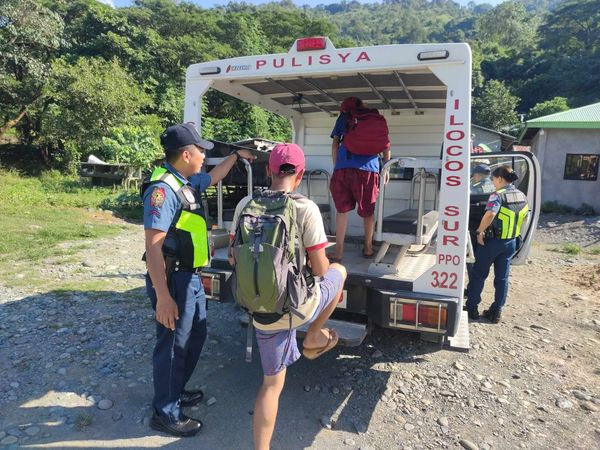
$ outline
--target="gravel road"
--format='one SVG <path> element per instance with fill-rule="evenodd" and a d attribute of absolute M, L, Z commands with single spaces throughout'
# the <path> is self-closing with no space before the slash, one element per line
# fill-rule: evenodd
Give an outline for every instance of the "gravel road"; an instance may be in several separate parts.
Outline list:
<path fill-rule="evenodd" d="M 301 360 L 289 370 L 272 449 L 527 449 L 600 449 L 600 256 L 585 252 L 574 256 L 556 251 L 563 242 L 579 243 L 585 249 L 600 244 L 600 217 L 578 218 L 547 216 L 542 218 L 529 264 L 512 269 L 510 293 L 502 324 L 472 323 L 470 327 L 472 349 L 467 353 L 448 352 L 411 334 L 376 329 L 359 348 L 338 348 L 315 361 Z M 0 287 L 0 446 L 30 448 L 114 448 L 251 449 L 251 416 L 255 393 L 262 379 L 257 352 L 251 365 L 244 362 L 244 330 L 240 329 L 237 310 L 230 304 L 209 304 L 209 338 L 192 381 L 205 390 L 206 402 L 187 412 L 203 420 L 205 427 L 199 436 L 188 439 L 171 438 L 148 429 L 151 390 L 151 359 L 154 331 L 153 315 L 143 290 L 142 228 L 127 223 L 119 236 L 93 241 L 61 244 L 82 247 L 66 260 L 48 260 L 28 269 L 49 282 L 27 286 L 28 272 L 24 270 L 19 288 Z M 489 280 L 485 292 L 489 302 L 492 286 Z"/>

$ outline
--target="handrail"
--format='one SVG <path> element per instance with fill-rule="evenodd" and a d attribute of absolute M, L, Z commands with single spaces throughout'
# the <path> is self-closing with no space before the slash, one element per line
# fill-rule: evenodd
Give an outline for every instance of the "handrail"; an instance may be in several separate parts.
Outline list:
<path fill-rule="evenodd" d="M 221 180 L 217 184 L 217 222 L 218 228 L 223 228 L 224 223 L 223 216 L 223 184 Z M 253 175 L 252 168 L 250 162 L 243 158 L 240 158 L 241 162 L 244 164 L 247 174 L 247 185 L 248 195 L 252 195 L 253 191 Z M 208 165 L 215 165 L 223 162 L 226 158 L 209 158 L 206 160 L 208 163 Z"/>
<path fill-rule="evenodd" d="M 329 172 L 323 169 L 313 169 L 308 171 L 307 172 L 307 197 L 311 200 L 311 186 L 310 182 L 313 175 L 325 175 L 328 188 L 330 184 L 330 176 Z M 328 197 L 328 204 L 331 205 L 331 193 L 329 188 L 327 189 Z"/>
<path fill-rule="evenodd" d="M 401 163 L 405 161 L 414 161 L 417 159 L 413 157 L 403 157 L 399 158 L 395 158 L 391 159 L 385 163 L 381 171 L 380 178 L 380 187 L 378 197 L 377 218 L 375 240 L 382 241 L 383 215 L 383 206 L 385 187 L 385 183 L 382 182 L 392 166 Z"/>
<path fill-rule="evenodd" d="M 243 158 L 241 158 L 241 160 L 244 165 L 247 172 L 247 185 L 248 195 L 252 195 L 253 193 L 253 174 L 252 167 L 249 161 Z"/>

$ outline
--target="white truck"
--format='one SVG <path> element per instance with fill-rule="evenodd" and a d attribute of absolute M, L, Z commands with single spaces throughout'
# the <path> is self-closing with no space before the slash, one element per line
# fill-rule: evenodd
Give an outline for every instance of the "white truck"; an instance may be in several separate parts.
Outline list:
<path fill-rule="evenodd" d="M 465 43 L 390 45 L 337 49 L 327 37 L 297 39 L 288 53 L 240 57 L 191 65 L 187 70 L 184 121 L 195 123 L 202 133 L 201 101 L 207 90 L 213 89 L 289 118 L 293 131 L 293 141 L 304 149 L 306 156 L 306 181 L 300 189 L 322 208 L 330 234 L 335 235 L 335 210 L 330 198 L 327 183 L 332 167 L 330 135 L 344 97 L 360 97 L 368 107 L 378 109 L 386 118 L 390 132 L 392 159 L 382 167 L 382 172 L 390 172 L 390 183 L 381 187 L 377 205 L 375 241 L 379 248 L 374 260 L 364 259 L 360 253 L 363 231 L 361 219 L 355 214 L 350 218 L 344 263 L 349 274 L 336 317 L 344 319 L 335 324 L 346 344 L 355 345 L 361 342 L 369 325 L 420 332 L 458 350 L 468 348 L 468 325 L 466 315 L 462 310 L 466 283 L 466 264 L 472 256 L 469 234 L 469 222 L 476 225 L 481 217 L 487 196 L 471 196 L 469 187 L 471 159 L 475 158 L 491 166 L 510 165 L 522 175 L 516 186 L 526 193 L 531 207 L 531 214 L 523 232 L 522 245 L 512 264 L 524 263 L 530 247 L 540 208 L 540 171 L 534 156 L 527 152 L 508 152 L 471 155 L 471 50 Z M 210 267 L 202 273 L 208 296 L 225 298 L 225 282 L 231 272 L 224 248 L 217 250 Z M 226 230 L 228 223 L 223 218 L 222 199 L 219 199 L 218 225 Z M 248 189 L 253 189 L 249 178 Z"/>

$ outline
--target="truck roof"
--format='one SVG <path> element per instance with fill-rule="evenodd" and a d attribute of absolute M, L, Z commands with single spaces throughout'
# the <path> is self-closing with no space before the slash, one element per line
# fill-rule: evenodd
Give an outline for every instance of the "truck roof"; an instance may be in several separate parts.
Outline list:
<path fill-rule="evenodd" d="M 187 71 L 187 85 L 209 81 L 212 88 L 291 118 L 308 114 L 333 116 L 338 114 L 341 102 L 349 95 L 358 95 L 369 107 L 395 114 L 409 110 L 421 115 L 426 109 L 442 109 L 446 107 L 447 86 L 438 74 L 444 67 L 461 66 L 470 72 L 471 54 L 469 46 L 464 43 L 386 45 L 337 49 L 327 37 L 298 39 L 287 53 L 249 56 L 207 62 L 191 65 Z"/>

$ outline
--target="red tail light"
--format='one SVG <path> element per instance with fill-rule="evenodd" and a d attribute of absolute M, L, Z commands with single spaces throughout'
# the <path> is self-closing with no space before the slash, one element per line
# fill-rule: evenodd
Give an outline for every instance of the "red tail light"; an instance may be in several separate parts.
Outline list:
<path fill-rule="evenodd" d="M 408 300 L 397 298 L 392 298 L 390 305 L 390 325 L 402 328 L 425 328 L 442 331 L 446 329 L 448 321 L 448 312 L 446 304 L 426 301 L 410 301 L 403 303 Z"/>
<path fill-rule="evenodd" d="M 218 276 L 214 276 L 209 274 L 202 274 L 201 279 L 205 294 L 208 297 L 219 297 L 220 293 L 220 280 Z"/>

